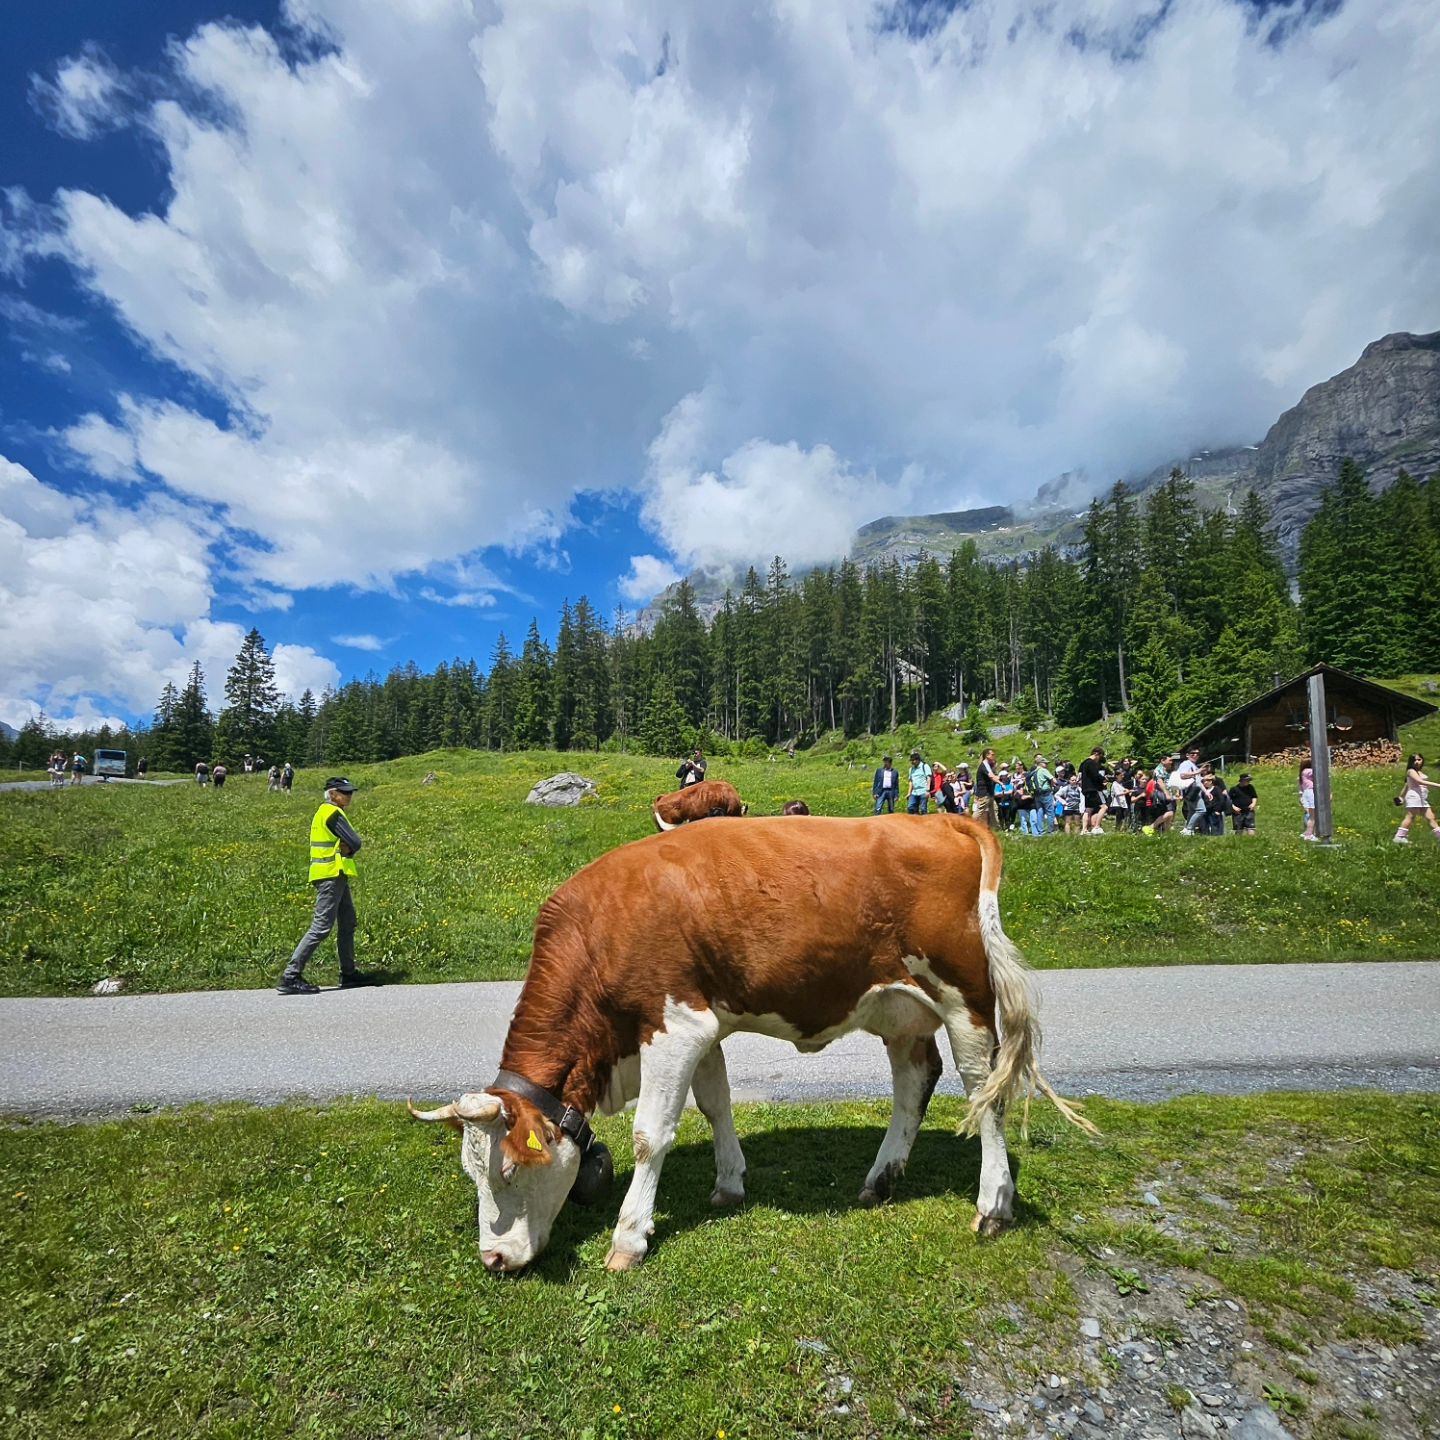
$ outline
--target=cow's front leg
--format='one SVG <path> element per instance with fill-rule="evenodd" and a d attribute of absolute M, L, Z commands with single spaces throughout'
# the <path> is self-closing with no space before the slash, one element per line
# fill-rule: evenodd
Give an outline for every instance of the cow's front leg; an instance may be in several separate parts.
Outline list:
<path fill-rule="evenodd" d="M 885 1040 L 892 1071 L 893 1101 L 890 1124 L 859 1197 L 863 1205 L 874 1205 L 890 1198 L 896 1181 L 903 1173 L 931 1096 L 942 1072 L 939 1050 L 933 1037 L 912 1035 Z"/>
<path fill-rule="evenodd" d="M 734 1124 L 727 1070 L 721 1045 L 717 1042 L 697 1064 L 691 1086 L 698 1106 L 712 1127 L 716 1165 L 716 1184 L 710 1199 L 714 1206 L 738 1205 L 744 1201 L 745 1162 Z"/>
<path fill-rule="evenodd" d="M 983 1236 L 994 1236 L 1013 1219 L 1014 1187 L 1003 1128 L 1004 1111 L 998 1107 L 985 1113 L 979 1124 L 982 1158 L 976 1217 L 971 1227 Z M 986 1021 L 968 1011 L 947 1019 L 946 1026 L 956 1064 L 968 1096 L 988 1079 L 997 1037 Z"/>
<path fill-rule="evenodd" d="M 641 1084 L 633 1131 L 635 1171 L 621 1211 L 606 1265 L 611 1271 L 635 1268 L 645 1257 L 653 1230 L 654 1204 L 664 1158 L 673 1143 L 698 1064 L 718 1041 L 719 1025 L 711 1011 L 699 1011 L 666 999 L 665 1029 L 656 1031 L 650 1041 L 641 1047 Z"/>

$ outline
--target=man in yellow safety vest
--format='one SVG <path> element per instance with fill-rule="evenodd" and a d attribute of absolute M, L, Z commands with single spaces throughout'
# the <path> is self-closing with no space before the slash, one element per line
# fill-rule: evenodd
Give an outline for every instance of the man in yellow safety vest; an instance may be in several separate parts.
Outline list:
<path fill-rule="evenodd" d="M 316 994 L 321 988 L 304 978 L 303 971 L 308 961 L 338 922 L 337 942 L 340 966 L 340 989 L 376 984 L 376 977 L 359 972 L 354 966 L 354 936 L 357 916 L 350 890 L 350 879 L 357 874 L 355 858 L 363 843 L 346 818 L 356 787 L 342 776 L 327 779 L 322 802 L 311 821 L 309 878 L 315 889 L 315 907 L 311 925 L 290 959 L 276 989 L 282 995 Z"/>

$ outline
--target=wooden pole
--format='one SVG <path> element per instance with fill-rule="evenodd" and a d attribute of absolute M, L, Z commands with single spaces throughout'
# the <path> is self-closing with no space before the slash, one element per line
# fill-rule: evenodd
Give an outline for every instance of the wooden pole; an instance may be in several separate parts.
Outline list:
<path fill-rule="evenodd" d="M 1317 672 L 1308 678 L 1309 731 L 1314 777 L 1315 815 L 1315 831 L 1318 842 L 1330 842 L 1333 836 L 1333 819 L 1325 689 L 1323 672 Z"/>

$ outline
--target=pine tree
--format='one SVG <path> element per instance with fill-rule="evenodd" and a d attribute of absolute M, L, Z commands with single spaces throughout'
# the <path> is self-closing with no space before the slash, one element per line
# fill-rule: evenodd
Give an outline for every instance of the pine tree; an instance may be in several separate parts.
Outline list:
<path fill-rule="evenodd" d="M 964 743 L 973 745 L 986 744 L 991 737 L 983 715 L 977 702 L 972 701 L 965 712 L 964 728 L 960 737 Z"/>
<path fill-rule="evenodd" d="M 515 662 L 504 633 L 500 632 L 492 652 L 484 725 L 487 745 L 491 748 L 503 750 L 513 747 L 513 727 L 518 685 Z"/>
<path fill-rule="evenodd" d="M 659 673 L 654 680 L 650 700 L 641 727 L 641 744 L 647 754 L 659 756 L 680 754 L 686 749 L 689 736 L 685 714 L 668 676 Z"/>
<path fill-rule="evenodd" d="M 175 737 L 174 756 L 180 767 L 189 770 L 200 760 L 210 761 L 213 749 L 213 724 L 207 705 L 204 674 L 197 660 L 192 665 L 175 714 Z"/>
<path fill-rule="evenodd" d="M 241 754 L 271 755 L 275 747 L 275 724 L 280 699 L 273 660 L 258 629 L 253 627 L 245 638 L 225 681 L 226 706 L 222 711 L 216 726 L 217 739 L 232 759 Z"/>
<path fill-rule="evenodd" d="M 1360 467 L 1349 458 L 1343 462 L 1337 483 L 1323 492 L 1320 506 L 1302 534 L 1299 555 L 1302 636 L 1310 663 L 1324 662 L 1362 674 L 1383 674 L 1389 658 L 1391 624 L 1394 606 L 1394 557 L 1381 530 L 1379 509 Z"/>
<path fill-rule="evenodd" d="M 45 769 L 50 753 L 55 749 L 57 736 L 44 712 L 40 711 L 26 720 L 20 728 L 12 753 L 13 760 L 20 768 Z"/>
<path fill-rule="evenodd" d="M 1426 490 L 1404 469 L 1377 503 L 1380 547 L 1388 562 L 1381 568 L 1390 602 L 1383 665 L 1376 673 L 1388 676 L 1440 668 L 1440 536 L 1433 526 Z"/>
<path fill-rule="evenodd" d="M 154 713 L 148 746 L 150 766 L 155 772 L 182 768 L 181 758 L 177 752 L 177 719 L 180 708 L 180 695 L 172 681 L 167 681 L 163 688 Z"/>
<path fill-rule="evenodd" d="M 523 648 L 516 678 L 512 743 L 518 749 L 546 748 L 550 739 L 551 697 L 550 693 L 552 658 L 549 648 L 541 638 L 536 620 L 532 618 Z"/>
<path fill-rule="evenodd" d="M 1033 687 L 1027 684 L 1021 691 L 1016 700 L 1016 720 L 1023 731 L 1032 731 L 1041 724 L 1043 717 Z"/>
<path fill-rule="evenodd" d="M 1125 722 L 1134 752 L 1152 762 L 1187 738 L 1214 713 L 1206 713 L 1205 702 L 1196 686 L 1182 682 L 1181 657 L 1186 650 L 1193 631 L 1177 616 L 1160 571 L 1152 568 L 1142 574 L 1131 613 L 1128 640 L 1132 658 L 1131 704 Z"/>

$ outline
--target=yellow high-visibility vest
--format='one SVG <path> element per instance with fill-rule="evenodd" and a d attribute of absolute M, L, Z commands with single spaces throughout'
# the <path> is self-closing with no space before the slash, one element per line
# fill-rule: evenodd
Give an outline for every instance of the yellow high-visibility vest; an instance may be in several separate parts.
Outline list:
<path fill-rule="evenodd" d="M 355 859 L 340 854 L 340 841 L 326 826 L 331 814 L 341 811 L 341 807 L 326 801 L 317 809 L 311 823 L 309 878 L 310 882 L 337 877 L 342 874 L 353 876 L 357 874 Z"/>

